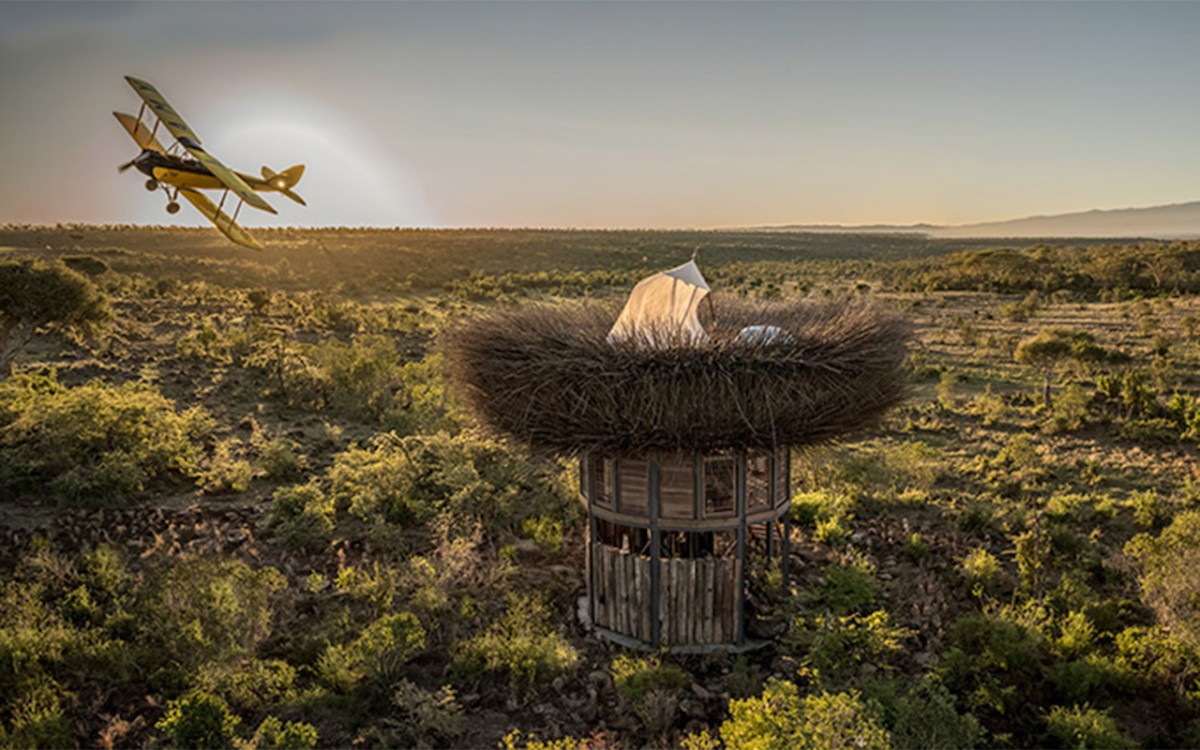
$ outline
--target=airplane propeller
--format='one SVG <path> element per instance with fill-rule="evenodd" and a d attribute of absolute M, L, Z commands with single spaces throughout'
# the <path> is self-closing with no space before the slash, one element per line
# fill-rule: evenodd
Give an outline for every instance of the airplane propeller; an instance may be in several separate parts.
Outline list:
<path fill-rule="evenodd" d="M 128 162 L 118 166 L 118 172 L 123 173 L 136 164 L 136 159 L 135 159 Z"/>

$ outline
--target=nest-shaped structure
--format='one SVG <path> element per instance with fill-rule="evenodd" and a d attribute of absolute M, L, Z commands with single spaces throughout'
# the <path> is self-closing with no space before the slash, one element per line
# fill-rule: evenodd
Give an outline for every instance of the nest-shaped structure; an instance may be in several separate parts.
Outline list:
<path fill-rule="evenodd" d="M 819 444 L 867 427 L 904 398 L 906 388 L 902 368 L 911 329 L 902 319 L 863 299 L 758 304 L 720 297 L 704 325 L 711 337 L 705 342 L 671 340 L 660 332 L 652 337 L 658 347 L 638 338 L 612 343 L 606 338 L 618 312 L 614 306 L 596 303 L 567 306 L 526 305 L 474 319 L 449 332 L 444 343 L 451 374 L 468 408 L 484 426 L 539 449 L 562 453 L 593 452 L 626 455 L 665 451 L 709 452 L 735 448 L 768 448 Z M 738 336 L 744 327 L 767 325 L 784 330 L 773 336 Z"/>

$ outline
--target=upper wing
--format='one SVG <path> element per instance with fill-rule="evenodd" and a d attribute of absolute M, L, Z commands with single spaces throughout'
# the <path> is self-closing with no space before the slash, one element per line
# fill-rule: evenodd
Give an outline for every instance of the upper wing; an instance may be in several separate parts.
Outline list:
<path fill-rule="evenodd" d="M 113 113 L 140 148 L 165 153 L 165 149 L 157 139 L 141 121 L 130 115 L 118 112 Z"/>
<path fill-rule="evenodd" d="M 226 237 L 236 244 L 255 249 L 262 249 L 262 245 L 243 228 L 236 223 L 205 195 L 196 190 L 184 187 L 179 187 L 179 194 L 183 196 L 220 230 Z"/>
<path fill-rule="evenodd" d="M 154 86 L 140 79 L 130 76 L 125 76 L 127 81 L 135 91 L 154 112 L 171 134 L 182 144 L 187 146 L 186 139 L 199 146 L 200 140 L 174 109 Z"/>
<path fill-rule="evenodd" d="M 232 171 L 204 150 L 198 137 L 152 84 L 131 76 L 126 76 L 127 81 L 144 101 L 155 113 L 166 128 L 186 150 L 210 171 L 220 181 L 240 198 L 250 205 L 273 214 L 278 212 Z"/>

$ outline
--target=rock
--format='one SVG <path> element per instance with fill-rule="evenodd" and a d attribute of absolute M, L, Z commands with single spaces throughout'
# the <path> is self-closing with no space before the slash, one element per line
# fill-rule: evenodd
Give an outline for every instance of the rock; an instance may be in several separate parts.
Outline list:
<path fill-rule="evenodd" d="M 937 658 L 936 654 L 927 651 L 917 653 L 914 658 L 917 663 L 923 667 L 929 667 L 937 662 Z"/>
<path fill-rule="evenodd" d="M 513 545 L 518 552 L 525 555 L 530 555 L 539 553 L 540 549 L 534 541 L 522 538 L 515 541 Z"/>
<path fill-rule="evenodd" d="M 712 696 L 712 692 L 707 689 L 699 683 L 694 682 L 691 686 L 692 691 L 696 696 L 698 698 L 702 700 L 709 700 Z"/>
<path fill-rule="evenodd" d="M 693 718 L 701 718 L 705 716 L 707 712 L 705 705 L 700 701 L 693 699 L 683 699 L 679 704 L 680 710 L 687 716 Z"/>

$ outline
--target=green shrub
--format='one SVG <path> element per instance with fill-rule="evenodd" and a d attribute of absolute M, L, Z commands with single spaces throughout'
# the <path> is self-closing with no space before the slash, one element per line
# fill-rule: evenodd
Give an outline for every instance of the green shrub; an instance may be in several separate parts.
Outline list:
<path fill-rule="evenodd" d="M 5 730 L 4 722 L 0 719 L 0 746 L 13 748 L 36 747 L 75 747 L 78 743 L 72 724 L 64 711 L 63 698 L 70 696 L 52 679 L 44 675 L 29 681 L 19 692 L 0 698 L 0 710 L 7 708 L 11 717 L 9 727 Z"/>
<path fill-rule="evenodd" d="M 791 508 L 792 521 L 801 528 L 815 529 L 820 522 L 845 517 L 853 506 L 853 499 L 846 495 L 819 491 L 797 493 L 792 497 Z"/>
<path fill-rule="evenodd" d="M 197 479 L 197 484 L 207 494 L 230 493 L 242 493 L 248 489 L 254 477 L 254 471 L 249 461 L 235 456 L 235 446 L 241 446 L 241 441 L 234 439 L 218 442 L 211 457 Z"/>
<path fill-rule="evenodd" d="M 1097 749 L 1119 750 L 1136 748 L 1137 744 L 1120 729 L 1116 722 L 1107 712 L 1086 705 L 1070 707 L 1056 706 L 1045 716 L 1050 735 L 1056 739 L 1063 747 L 1080 750 Z"/>
<path fill-rule="evenodd" d="M 39 329 L 48 327 L 71 335 L 89 335 L 97 333 L 112 316 L 107 300 L 97 286 L 88 278 L 60 263 L 48 263 L 36 261 L 2 261 L 0 265 L 0 378 L 8 374 L 17 349 Z"/>
<path fill-rule="evenodd" d="M 402 438 L 391 435 L 379 435 L 367 448 L 354 448 L 337 455 L 327 475 L 330 485 L 329 496 L 338 506 L 363 519 L 411 525 L 427 521 L 440 514 L 463 527 L 478 519 L 489 533 L 517 530 L 522 519 L 555 513 L 564 515 L 572 506 L 553 467 L 531 461 L 525 452 L 469 432 L 453 436 L 440 433 Z"/>
<path fill-rule="evenodd" d="M 246 750 L 311 750 L 316 747 L 319 737 L 316 727 L 303 722 L 284 722 L 273 716 L 268 716 L 261 722 Z"/>
<path fill-rule="evenodd" d="M 1145 534 L 1136 536 L 1126 547 L 1126 553 L 1137 560 L 1141 567 L 1140 581 L 1143 599 L 1157 614 L 1160 622 L 1180 636 L 1193 644 L 1200 644 L 1200 612 L 1195 605 L 1200 599 L 1200 511 L 1188 511 L 1180 514 L 1156 537 Z"/>
<path fill-rule="evenodd" d="M 994 593 L 999 584 L 1001 573 L 1001 567 L 997 558 L 989 551 L 983 548 L 975 548 L 962 559 L 961 568 L 973 592 L 977 596 L 986 591 Z"/>
<path fill-rule="evenodd" d="M 813 677 L 817 684 L 827 688 L 839 687 L 851 682 L 865 662 L 877 667 L 890 668 L 889 661 L 902 650 L 903 641 L 913 635 L 912 631 L 894 624 L 885 610 L 878 610 L 865 615 L 855 613 L 841 616 L 819 615 L 798 617 L 784 639 L 785 644 L 790 652 L 799 657 L 804 673 Z"/>
<path fill-rule="evenodd" d="M 1128 671 L 1106 657 L 1096 654 L 1088 654 L 1076 659 L 1054 663 L 1049 670 L 1049 678 L 1059 696 L 1069 703 L 1078 703 L 1101 696 L 1108 691 L 1123 688 L 1128 682 Z"/>
<path fill-rule="evenodd" d="M 48 492 L 62 500 L 75 503 L 113 503 L 127 500 L 153 478 L 173 475 L 196 476 L 200 453 L 197 442 L 211 429 L 211 421 L 198 406 L 181 412 L 153 386 L 134 382 L 114 387 L 97 381 L 71 388 L 59 384 L 54 375 L 18 375 L 0 384 L 0 491 L 11 493 Z"/>
<path fill-rule="evenodd" d="M 1044 643 L 1039 633 L 1007 613 L 993 614 L 968 614 L 955 622 L 951 631 L 951 646 L 944 656 L 940 669 L 948 687 L 964 699 L 968 707 L 977 714 L 981 711 L 990 711 L 1011 716 L 1029 708 L 1027 697 L 1043 680 Z"/>
<path fill-rule="evenodd" d="M 325 495 L 317 481 L 313 480 L 306 484 L 279 488 L 274 493 L 271 509 L 268 514 L 268 525 L 274 530 L 276 542 L 289 549 L 315 551 L 325 548 L 334 529 L 332 504 Z"/>
<path fill-rule="evenodd" d="M 521 524 L 522 533 L 532 540 L 545 552 L 549 554 L 561 554 L 563 550 L 564 535 L 562 521 L 548 516 L 525 518 Z"/>
<path fill-rule="evenodd" d="M 300 476 L 308 467 L 308 458 L 299 452 L 299 444 L 287 438 L 274 438 L 263 443 L 259 448 L 258 462 L 265 476 L 272 480 L 291 480 Z"/>
<path fill-rule="evenodd" d="M 395 714 L 376 725 L 369 738 L 374 746 L 389 747 L 422 747 L 459 746 L 468 726 L 467 719 L 452 687 L 446 684 L 436 691 L 429 691 L 407 680 L 401 680 L 396 687 L 392 702 Z"/>
<path fill-rule="evenodd" d="M 628 701 L 635 702 L 640 700 L 652 690 L 674 690 L 688 685 L 689 677 L 683 669 L 672 663 L 664 663 L 659 656 L 637 656 L 630 654 L 620 654 L 610 663 L 610 670 L 616 690 Z"/>
<path fill-rule="evenodd" d="M 549 613 L 539 600 L 530 596 L 516 595 L 511 597 L 508 609 L 502 617 L 489 628 L 456 645 L 452 652 L 455 666 L 473 672 L 503 672 L 509 675 L 514 687 L 527 686 L 574 668 L 580 656 L 568 641 L 550 628 Z"/>
<path fill-rule="evenodd" d="M 825 579 L 823 585 L 817 590 L 812 603 L 825 607 L 838 613 L 843 613 L 862 608 L 873 603 L 878 592 L 875 577 L 876 568 L 865 556 L 857 554 L 848 554 L 843 562 L 833 564 L 824 569 Z"/>
<path fill-rule="evenodd" d="M 221 699 L 204 693 L 197 693 L 175 701 L 168 705 L 166 715 L 155 725 L 163 733 L 165 742 L 169 747 L 191 750 L 226 750 L 234 746 L 236 738 L 235 731 L 241 719 L 232 713 Z"/>
<path fill-rule="evenodd" d="M 899 750 L 925 750 L 929 748 L 972 748 L 982 743 L 985 733 L 978 721 L 969 713 L 961 714 L 956 710 L 954 698 L 940 681 L 927 677 L 918 681 L 887 708 L 889 723 L 892 729 L 892 745 Z"/>
<path fill-rule="evenodd" d="M 720 726 L 721 740 L 729 750 L 841 750 L 850 747 L 885 750 L 891 746 L 891 736 L 881 724 L 873 708 L 865 704 L 858 693 L 822 693 L 801 697 L 794 683 L 772 679 L 767 683 L 761 697 L 730 701 L 730 718 Z"/>
<path fill-rule="evenodd" d="M 261 710 L 293 697 L 296 678 L 296 669 L 287 663 L 276 659 L 262 660 L 252 658 L 228 663 L 215 662 L 201 666 L 195 681 L 196 688 L 202 692 L 220 697 L 235 709 L 244 710 Z"/>
<path fill-rule="evenodd" d="M 287 586 L 284 576 L 273 568 L 252 569 L 244 563 L 233 559 L 199 558 L 176 563 L 158 572 L 143 605 L 141 623 L 144 628 L 147 643 L 162 644 L 161 655 L 184 667 L 210 661 L 220 661 L 252 655 L 258 645 L 270 634 L 276 595 Z"/>
<path fill-rule="evenodd" d="M 404 665 L 424 649 L 426 633 L 417 617 L 409 612 L 382 616 L 370 625 L 351 643 L 344 645 L 330 645 L 318 661 L 318 671 L 325 682 L 336 689 L 348 691 L 364 678 L 377 675 L 385 679 L 396 677 Z"/>

